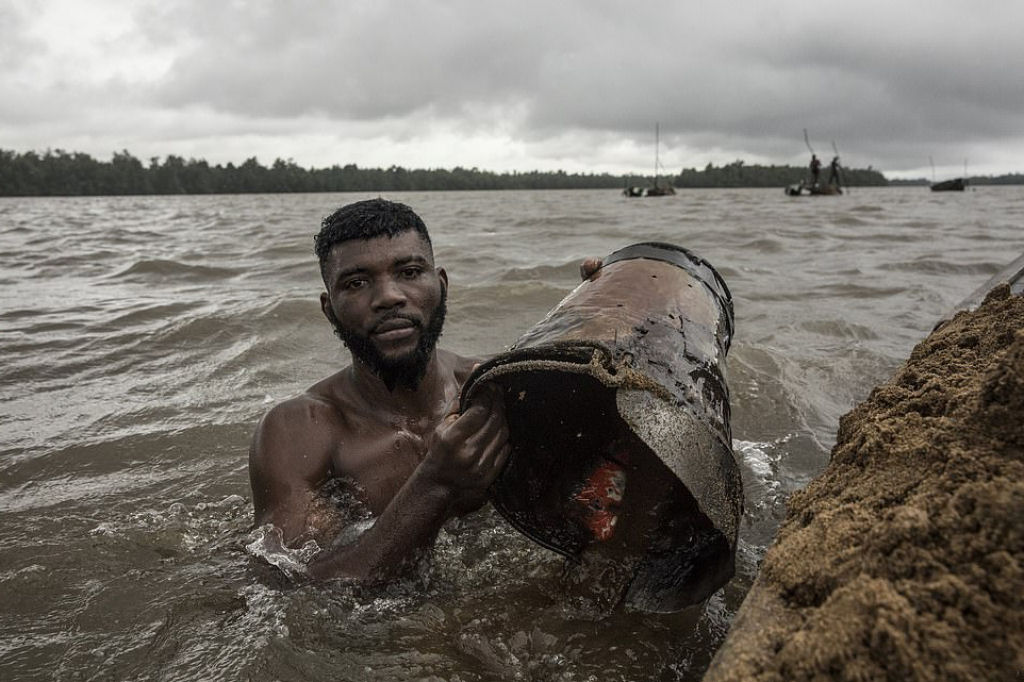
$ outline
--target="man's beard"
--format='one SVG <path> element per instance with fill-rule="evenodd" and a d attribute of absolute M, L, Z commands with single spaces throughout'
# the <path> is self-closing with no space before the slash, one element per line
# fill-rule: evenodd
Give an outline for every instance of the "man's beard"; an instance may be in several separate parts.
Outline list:
<path fill-rule="evenodd" d="M 382 355 L 370 336 L 341 327 L 337 320 L 332 321 L 335 333 L 349 349 L 354 357 L 368 367 L 385 385 L 390 392 L 400 385 L 414 391 L 424 376 L 437 342 L 441 334 L 446 315 L 446 291 L 442 290 L 442 297 L 429 316 L 426 328 L 420 321 L 397 312 L 383 317 L 378 323 L 394 319 L 401 319 L 410 321 L 420 333 L 419 340 L 415 349 L 405 355 L 393 358 L 388 358 Z"/>

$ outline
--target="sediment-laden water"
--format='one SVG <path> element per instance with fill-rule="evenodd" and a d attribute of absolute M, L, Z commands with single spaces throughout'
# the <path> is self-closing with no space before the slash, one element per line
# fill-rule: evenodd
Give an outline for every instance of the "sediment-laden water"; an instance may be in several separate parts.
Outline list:
<path fill-rule="evenodd" d="M 858 189 L 843 197 L 789 198 L 778 190 L 694 190 L 663 198 L 627 199 L 613 191 L 426 193 L 388 195 L 412 205 L 426 221 L 450 281 L 449 320 L 441 345 L 464 354 L 483 356 L 503 350 L 554 306 L 578 281 L 578 262 L 639 241 L 668 241 L 695 251 L 718 267 L 734 295 L 736 334 L 728 360 L 734 448 L 743 470 L 746 500 L 735 579 L 715 595 L 695 624 L 684 617 L 623 613 L 602 619 L 568 611 L 554 592 L 561 559 L 520 536 L 492 512 L 452 524 L 440 539 L 432 566 L 414 581 L 376 592 L 309 585 L 268 564 L 259 534 L 252 532 L 246 457 L 251 430 L 264 410 L 345 364 L 348 357 L 318 310 L 319 279 L 311 243 L 321 218 L 338 206 L 370 195 L 333 194 L 177 197 L 0 199 L 0 680 L 503 680 L 697 680 L 722 639 L 784 512 L 785 498 L 825 467 L 839 418 L 893 372 L 939 318 L 1024 249 L 1024 187 L 1001 187 L 938 195 L 918 187 Z"/>

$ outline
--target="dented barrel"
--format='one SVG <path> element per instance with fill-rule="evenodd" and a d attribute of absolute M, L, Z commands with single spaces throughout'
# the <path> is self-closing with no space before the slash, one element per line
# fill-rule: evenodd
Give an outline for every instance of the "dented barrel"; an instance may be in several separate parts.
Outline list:
<path fill-rule="evenodd" d="M 732 450 L 725 362 L 733 332 L 733 307 L 728 287 L 714 268 L 696 254 L 672 244 L 649 242 L 631 245 L 610 254 L 592 276 L 577 287 L 508 350 L 476 368 L 464 387 L 461 401 L 465 407 L 482 384 L 495 383 L 503 388 L 512 449 L 507 465 L 490 489 L 491 502 L 510 524 L 540 544 L 577 561 L 592 553 L 612 559 L 626 574 L 621 586 L 624 598 L 635 607 L 650 611 L 673 611 L 703 601 L 732 577 L 742 498 L 740 475 Z"/>

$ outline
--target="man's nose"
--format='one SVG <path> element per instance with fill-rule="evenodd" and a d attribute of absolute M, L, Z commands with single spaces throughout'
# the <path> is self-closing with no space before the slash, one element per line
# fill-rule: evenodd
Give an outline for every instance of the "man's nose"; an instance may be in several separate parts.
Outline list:
<path fill-rule="evenodd" d="M 389 308 L 404 304 L 407 299 L 404 291 L 396 280 L 386 279 L 376 287 L 373 303 L 375 308 Z"/>

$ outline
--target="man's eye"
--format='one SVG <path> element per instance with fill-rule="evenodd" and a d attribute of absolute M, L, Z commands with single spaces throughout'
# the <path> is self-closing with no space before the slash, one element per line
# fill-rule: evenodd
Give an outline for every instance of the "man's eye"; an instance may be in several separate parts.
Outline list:
<path fill-rule="evenodd" d="M 348 290 L 354 290 L 362 288 L 366 285 L 366 280 L 360 279 L 353 280 L 349 280 L 343 284 L 343 289 Z"/>
<path fill-rule="evenodd" d="M 419 268 L 407 268 L 403 269 L 401 273 L 404 278 L 409 279 L 413 279 L 419 276 L 423 271 Z"/>

